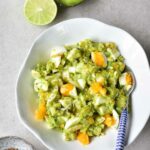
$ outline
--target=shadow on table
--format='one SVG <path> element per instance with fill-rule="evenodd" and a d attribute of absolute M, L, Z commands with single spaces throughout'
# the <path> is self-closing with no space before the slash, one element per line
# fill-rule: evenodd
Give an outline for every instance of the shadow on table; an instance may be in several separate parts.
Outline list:
<path fill-rule="evenodd" d="M 148 145 L 144 145 L 141 143 L 145 143 L 145 140 L 150 141 L 150 117 L 146 125 L 139 135 L 136 139 L 132 144 L 125 148 L 125 150 L 136 150 L 137 146 L 139 149 L 137 150 L 150 150 L 150 143 L 148 142 L 147 141 Z M 148 136 L 149 139 L 147 139 Z"/>

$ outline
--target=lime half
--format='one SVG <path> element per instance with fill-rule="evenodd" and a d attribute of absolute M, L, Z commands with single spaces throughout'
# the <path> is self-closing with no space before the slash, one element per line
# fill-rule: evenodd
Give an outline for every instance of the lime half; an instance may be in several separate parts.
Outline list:
<path fill-rule="evenodd" d="M 55 2 L 53 1 L 55 0 L 26 0 L 24 6 L 24 14 L 27 20 L 33 24 L 38 25 L 44 25 L 48 24 L 52 22 L 56 16 L 57 12 L 57 6 Z"/>

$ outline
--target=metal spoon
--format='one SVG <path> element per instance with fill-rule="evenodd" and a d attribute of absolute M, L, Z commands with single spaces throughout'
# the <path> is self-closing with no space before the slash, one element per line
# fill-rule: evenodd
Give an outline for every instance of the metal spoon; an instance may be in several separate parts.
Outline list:
<path fill-rule="evenodd" d="M 126 106 L 123 110 L 121 114 L 119 126 L 118 131 L 117 137 L 115 150 L 123 150 L 125 146 L 125 143 L 126 129 L 128 117 L 128 110 L 129 98 L 128 98 L 127 102 Z M 132 85 L 131 89 L 128 91 L 128 97 L 130 97 L 129 96 L 133 91 L 135 87 L 135 77 L 133 73 L 129 67 L 127 67 L 128 72 L 131 74 L 133 82 Z"/>

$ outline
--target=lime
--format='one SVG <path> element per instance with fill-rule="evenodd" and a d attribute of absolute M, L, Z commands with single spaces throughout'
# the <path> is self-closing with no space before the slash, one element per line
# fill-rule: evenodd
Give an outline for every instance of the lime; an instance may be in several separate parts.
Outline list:
<path fill-rule="evenodd" d="M 53 21 L 56 16 L 57 12 L 57 6 L 55 2 L 53 1 L 55 0 L 26 0 L 24 6 L 24 14 L 27 20 L 33 24 L 38 25 L 44 25 L 48 24 Z"/>
<path fill-rule="evenodd" d="M 67 6 L 73 6 L 77 5 L 83 1 L 85 0 L 55 0 L 62 5 Z"/>

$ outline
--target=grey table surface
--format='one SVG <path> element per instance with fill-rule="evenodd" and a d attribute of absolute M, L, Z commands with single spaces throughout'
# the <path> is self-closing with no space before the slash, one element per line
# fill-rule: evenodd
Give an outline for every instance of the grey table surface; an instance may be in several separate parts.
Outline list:
<path fill-rule="evenodd" d="M 15 135 L 23 138 L 30 142 L 34 145 L 37 150 L 47 150 L 20 122 L 17 115 L 16 111 L 15 102 L 15 86 L 18 72 L 25 58 L 34 39 L 43 31 L 52 25 L 67 19 L 81 17 L 87 17 L 94 18 L 106 23 L 122 28 L 127 31 L 135 37 L 140 43 L 143 47 L 150 61 L 150 29 L 149 31 L 150 23 L 150 0 L 87 0 L 80 5 L 71 8 L 59 9 L 58 16 L 52 24 L 45 26 L 41 27 L 32 25 L 26 21 L 22 13 L 24 0 L 0 0 L 0 137 L 10 135 Z M 131 145 L 126 148 L 126 150 L 150 150 L 150 118 L 145 127 L 141 133 L 137 138 Z"/>

